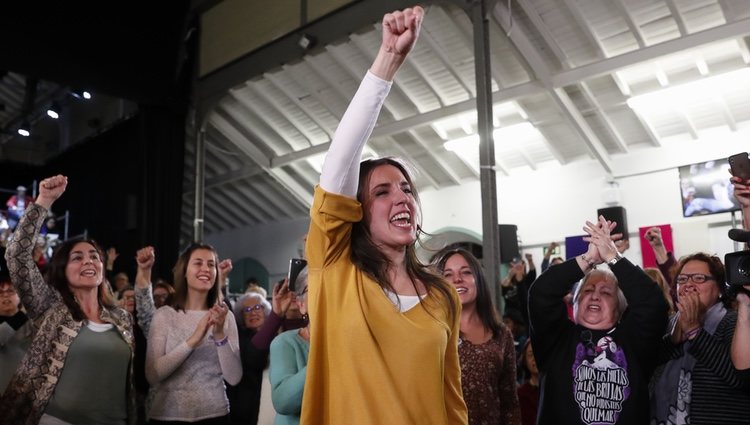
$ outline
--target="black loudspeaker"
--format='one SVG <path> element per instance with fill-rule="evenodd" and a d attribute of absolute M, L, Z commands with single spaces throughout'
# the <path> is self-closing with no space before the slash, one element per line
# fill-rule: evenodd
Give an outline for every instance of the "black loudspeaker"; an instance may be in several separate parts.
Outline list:
<path fill-rule="evenodd" d="M 499 231 L 500 247 L 500 257 L 501 263 L 510 263 L 513 258 L 520 258 L 518 239 L 517 234 L 517 225 L 507 224 L 498 224 Z"/>
<path fill-rule="evenodd" d="M 597 220 L 600 215 L 607 219 L 607 220 L 616 222 L 616 226 L 612 233 L 622 233 L 624 241 L 629 239 L 626 212 L 625 208 L 620 206 L 615 206 L 613 207 L 601 208 L 597 210 Z"/>

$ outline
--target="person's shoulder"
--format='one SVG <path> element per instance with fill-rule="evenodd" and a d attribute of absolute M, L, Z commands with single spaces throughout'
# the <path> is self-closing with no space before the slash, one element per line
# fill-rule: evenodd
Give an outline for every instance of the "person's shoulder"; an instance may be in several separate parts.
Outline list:
<path fill-rule="evenodd" d="M 158 318 L 162 319 L 166 319 L 170 318 L 176 314 L 177 312 L 173 307 L 165 305 L 159 308 L 154 312 L 154 316 L 153 317 L 155 321 Z"/>
<path fill-rule="evenodd" d="M 272 340 L 271 345 L 272 349 L 274 346 L 279 347 L 285 345 L 293 344 L 297 336 L 299 329 L 294 329 L 286 331 L 279 334 Z"/>

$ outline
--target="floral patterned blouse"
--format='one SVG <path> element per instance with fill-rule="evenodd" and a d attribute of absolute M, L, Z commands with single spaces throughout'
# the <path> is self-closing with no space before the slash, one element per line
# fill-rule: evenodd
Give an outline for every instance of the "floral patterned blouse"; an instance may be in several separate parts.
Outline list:
<path fill-rule="evenodd" d="M 515 350 L 512 336 L 509 330 L 503 326 L 499 336 L 494 337 L 485 343 L 475 344 L 465 339 L 460 340 L 458 349 L 461 366 L 461 379 L 464 398 L 469 414 L 469 425 L 521 425 L 521 419 L 516 386 L 516 369 Z"/>

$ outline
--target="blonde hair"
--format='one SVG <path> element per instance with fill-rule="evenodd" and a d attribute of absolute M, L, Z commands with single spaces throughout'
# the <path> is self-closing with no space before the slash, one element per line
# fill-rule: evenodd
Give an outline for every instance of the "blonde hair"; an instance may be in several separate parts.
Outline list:
<path fill-rule="evenodd" d="M 670 288 L 662 272 L 657 268 L 650 267 L 643 269 L 644 273 L 650 277 L 659 286 L 668 305 L 670 315 L 675 312 L 674 302 L 673 301 Z"/>

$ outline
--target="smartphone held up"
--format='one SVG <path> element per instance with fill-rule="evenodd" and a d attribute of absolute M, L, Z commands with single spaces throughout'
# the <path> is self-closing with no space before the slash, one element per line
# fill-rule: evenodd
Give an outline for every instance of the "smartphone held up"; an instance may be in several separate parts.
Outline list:
<path fill-rule="evenodd" d="M 295 283 L 300 272 L 306 267 L 307 263 L 306 259 L 298 258 L 291 258 L 289 264 L 289 268 L 287 276 L 288 284 L 289 291 L 296 292 Z"/>

